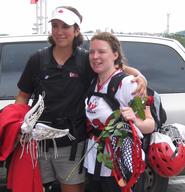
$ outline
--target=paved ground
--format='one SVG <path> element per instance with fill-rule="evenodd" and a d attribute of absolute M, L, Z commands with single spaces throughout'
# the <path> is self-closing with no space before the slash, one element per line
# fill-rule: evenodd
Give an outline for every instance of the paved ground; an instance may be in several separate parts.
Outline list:
<path fill-rule="evenodd" d="M 184 192 L 185 190 L 185 176 L 179 176 L 177 177 L 171 178 L 169 182 L 169 186 L 168 187 L 167 192 Z"/>
<path fill-rule="evenodd" d="M 174 177 L 169 180 L 169 184 L 168 188 L 166 192 L 185 192 L 185 176 L 177 176 L 179 177 Z M 1 188 L 0 187 L 0 192 L 7 192 L 7 190 L 5 190 Z M 2 179 L 2 174 L 3 172 L 1 168 L 0 170 L 0 174 L 1 172 L 0 176 Z M 164 191 L 160 191 L 158 192 L 162 192 Z"/>

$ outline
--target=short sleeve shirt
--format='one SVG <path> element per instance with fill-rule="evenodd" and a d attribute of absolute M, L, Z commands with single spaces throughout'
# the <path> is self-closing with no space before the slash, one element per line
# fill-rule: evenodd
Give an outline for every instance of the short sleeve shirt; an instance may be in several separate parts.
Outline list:
<path fill-rule="evenodd" d="M 53 47 L 49 47 L 50 55 L 51 57 L 47 67 L 46 71 L 41 70 L 40 64 L 40 60 L 38 52 L 33 55 L 29 60 L 17 85 L 20 90 L 31 94 L 35 92 L 38 88 L 40 86 L 42 90 L 46 91 L 46 95 L 44 99 L 45 106 L 44 115 L 43 113 L 44 120 L 50 120 L 47 118 L 55 118 L 69 116 L 74 116 L 78 115 L 80 118 L 84 113 L 84 96 L 87 90 L 86 84 L 90 82 L 94 74 L 91 69 L 88 58 L 88 53 L 86 57 L 85 68 L 83 74 L 83 78 L 86 78 L 86 80 L 82 79 L 75 59 L 76 55 L 76 51 L 72 55 L 65 63 L 61 68 L 55 60 L 52 53 L 53 51 Z"/>
<path fill-rule="evenodd" d="M 86 108 L 86 114 L 87 118 L 91 125 L 93 125 L 93 128 L 98 128 L 98 127 L 106 124 L 109 118 L 113 111 L 110 107 L 102 97 L 95 96 L 91 96 L 91 97 L 88 103 L 86 99 L 86 105 L 85 110 Z M 137 85 L 136 83 L 132 83 L 131 81 L 133 78 L 133 76 L 125 76 L 127 77 L 123 78 L 121 82 L 115 95 L 115 97 L 118 101 L 120 103 L 120 107 L 127 106 L 128 106 L 129 101 L 134 98 L 133 97 L 132 92 L 136 89 Z M 84 163 L 84 165 L 87 169 L 88 172 L 92 174 L 94 173 L 97 154 L 97 151 L 98 143 L 95 144 L 95 138 L 93 137 L 89 139 L 88 140 L 87 150 L 91 149 L 92 148 L 86 156 Z M 108 168 L 102 164 L 101 167 L 100 176 L 110 176 L 112 171 L 112 170 Z M 108 83 L 109 85 L 110 79 L 103 87 L 100 91 L 102 93 L 107 93 Z M 95 88 L 95 93 L 97 90 L 97 85 Z M 107 153 L 105 148 L 104 154 L 105 153 Z"/>

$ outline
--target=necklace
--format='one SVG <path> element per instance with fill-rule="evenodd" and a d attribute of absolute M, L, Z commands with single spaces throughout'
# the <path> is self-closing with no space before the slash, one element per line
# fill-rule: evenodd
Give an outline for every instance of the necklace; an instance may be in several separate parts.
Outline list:
<path fill-rule="evenodd" d="M 114 71 L 110 74 L 110 75 L 104 82 L 100 84 L 99 79 L 98 77 L 97 81 L 97 92 L 99 92 L 103 87 L 115 73 L 117 70 L 116 70 Z"/>

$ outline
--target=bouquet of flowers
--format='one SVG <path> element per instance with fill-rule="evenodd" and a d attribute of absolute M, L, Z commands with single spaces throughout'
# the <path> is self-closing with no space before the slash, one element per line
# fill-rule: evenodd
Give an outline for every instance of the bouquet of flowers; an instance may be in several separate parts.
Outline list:
<path fill-rule="evenodd" d="M 106 139 L 112 137 L 118 137 L 119 139 L 117 143 L 117 147 L 120 147 L 123 141 L 128 135 L 129 132 L 131 132 L 130 128 L 128 123 L 124 122 L 124 120 L 121 114 L 120 110 L 117 110 L 113 112 L 109 118 L 110 118 L 110 120 L 107 126 L 105 127 L 100 136 L 101 139 L 99 140 L 98 151 L 97 160 L 102 163 L 103 162 L 105 166 L 111 169 L 113 168 L 113 166 L 111 158 L 111 154 L 104 154 L 102 150 Z M 136 95 L 129 103 L 129 105 L 138 116 L 143 120 L 145 119 L 145 111 L 144 111 L 146 106 L 150 106 L 152 105 L 154 101 L 153 96 L 147 96 L 142 99 L 141 97 L 137 96 Z"/>
<path fill-rule="evenodd" d="M 109 123 L 108 124 L 101 133 L 98 142 L 99 143 L 97 151 L 97 159 L 100 163 L 104 163 L 105 166 L 111 169 L 120 187 L 123 187 L 128 190 L 132 187 L 137 180 L 140 174 L 144 171 L 145 165 L 144 161 L 142 160 L 142 156 L 141 141 L 137 133 L 136 128 L 131 122 L 125 122 L 121 114 L 120 110 L 116 110 L 111 114 Z M 142 98 L 140 97 L 134 97 L 134 99 L 129 102 L 129 105 L 133 110 L 141 119 L 145 120 L 145 106 L 153 104 L 153 97 L 151 96 Z M 105 146 L 107 153 L 104 153 L 104 146 Z"/>

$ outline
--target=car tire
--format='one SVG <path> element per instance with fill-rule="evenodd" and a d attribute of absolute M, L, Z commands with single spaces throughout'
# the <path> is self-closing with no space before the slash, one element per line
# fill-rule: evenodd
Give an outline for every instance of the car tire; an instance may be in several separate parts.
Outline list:
<path fill-rule="evenodd" d="M 141 192 L 158 192 L 160 191 L 165 192 L 167 190 L 169 178 L 163 177 L 162 177 L 155 172 L 148 164 L 145 169 L 145 171 L 140 177 L 138 181 L 135 186 L 134 191 Z"/>

